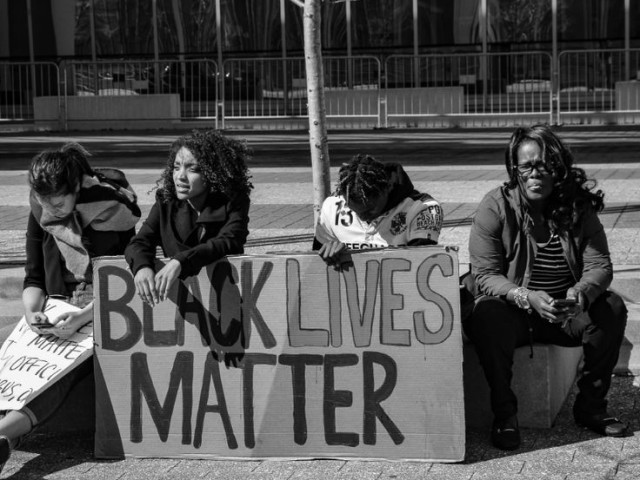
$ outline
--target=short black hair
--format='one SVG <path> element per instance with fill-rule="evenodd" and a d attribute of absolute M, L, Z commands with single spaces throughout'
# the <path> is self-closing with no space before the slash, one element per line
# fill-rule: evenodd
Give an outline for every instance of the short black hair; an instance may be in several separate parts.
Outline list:
<path fill-rule="evenodd" d="M 82 183 L 83 175 L 93 176 L 94 172 L 88 161 L 90 154 L 85 148 L 76 143 L 68 143 L 57 149 L 51 149 L 43 151 L 35 156 L 32 160 L 29 168 L 28 179 L 30 186 L 35 193 L 41 196 L 64 195 L 75 192 Z"/>

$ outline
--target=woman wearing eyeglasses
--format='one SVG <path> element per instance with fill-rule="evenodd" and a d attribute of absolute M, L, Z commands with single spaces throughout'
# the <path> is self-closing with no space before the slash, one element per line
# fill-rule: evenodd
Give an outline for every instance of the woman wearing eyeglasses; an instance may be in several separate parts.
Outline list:
<path fill-rule="evenodd" d="M 490 440 L 498 448 L 510 451 L 519 447 L 520 439 L 517 417 L 517 400 L 511 388 L 513 354 L 516 347 L 538 342 L 584 347 L 584 367 L 578 382 L 579 391 L 573 409 L 575 422 L 605 436 L 626 436 L 627 425 L 607 413 L 606 397 L 626 326 L 627 310 L 620 297 L 607 290 L 612 280 L 612 267 L 605 231 L 596 214 L 604 207 L 602 190 L 595 190 L 596 182 L 587 178 L 583 170 L 574 166 L 572 154 L 548 126 L 538 125 L 528 128 L 518 128 L 511 137 L 504 159 L 509 178 L 504 185 L 489 192 L 480 203 L 471 230 L 469 248 L 472 274 L 478 295 L 471 316 L 464 321 L 465 332 L 474 343 L 491 390 L 491 404 L 494 416 Z"/>

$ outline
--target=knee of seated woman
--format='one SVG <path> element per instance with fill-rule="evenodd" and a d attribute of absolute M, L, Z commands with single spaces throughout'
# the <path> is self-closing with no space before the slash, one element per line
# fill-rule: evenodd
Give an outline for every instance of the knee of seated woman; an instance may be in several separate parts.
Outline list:
<path fill-rule="evenodd" d="M 606 291 L 595 300 L 588 308 L 588 316 L 593 324 L 608 330 L 624 331 L 627 321 L 627 309 L 623 299 L 617 293 L 610 291 Z"/>

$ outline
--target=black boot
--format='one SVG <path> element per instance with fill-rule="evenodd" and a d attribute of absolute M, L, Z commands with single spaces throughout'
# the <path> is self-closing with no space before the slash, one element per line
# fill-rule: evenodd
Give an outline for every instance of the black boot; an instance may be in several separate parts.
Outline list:
<path fill-rule="evenodd" d="M 517 418 L 515 415 L 503 420 L 494 419 L 491 433 L 491 440 L 493 445 L 497 448 L 503 450 L 516 450 L 520 445 L 521 441 Z"/>
<path fill-rule="evenodd" d="M 617 418 L 608 414 L 606 410 L 599 413 L 588 413 L 579 410 L 574 407 L 573 413 L 576 424 L 589 429 L 603 436 L 620 437 L 628 436 L 628 425 Z"/>

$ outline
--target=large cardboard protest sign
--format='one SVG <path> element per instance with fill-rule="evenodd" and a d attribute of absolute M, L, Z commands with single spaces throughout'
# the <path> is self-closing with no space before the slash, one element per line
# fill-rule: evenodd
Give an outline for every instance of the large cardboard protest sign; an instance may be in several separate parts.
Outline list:
<path fill-rule="evenodd" d="M 0 410 L 16 410 L 21 408 L 50 387 L 59 378 L 78 366 L 93 353 L 93 331 L 91 323 L 82 327 L 68 339 L 59 338 L 51 334 L 43 335 L 33 332 L 23 316 L 0 349 Z M 42 311 L 51 321 L 66 312 L 79 310 L 78 308 L 61 300 L 49 298 Z"/>
<path fill-rule="evenodd" d="M 168 300 L 152 308 L 138 300 L 131 275 L 121 258 L 101 258 L 94 264 L 97 423 L 95 452 L 98 457 L 143 456 L 182 456 L 212 458 L 372 458 L 462 461 L 465 435 L 457 253 L 439 246 L 356 253 L 340 271 L 328 266 L 314 253 L 239 256 L 221 260 L 175 286 Z"/>

